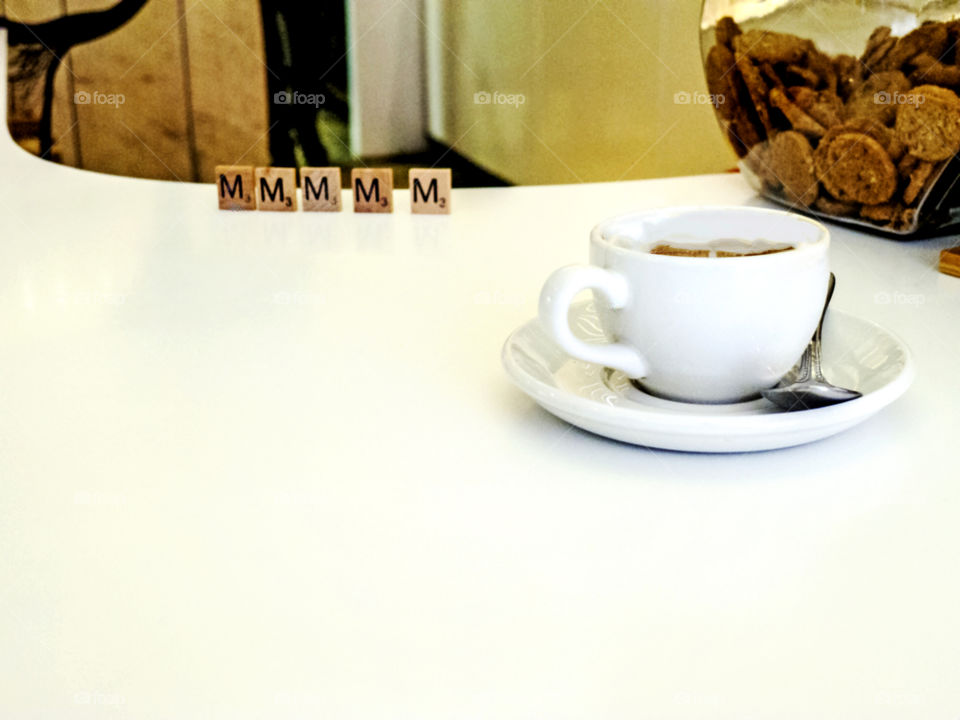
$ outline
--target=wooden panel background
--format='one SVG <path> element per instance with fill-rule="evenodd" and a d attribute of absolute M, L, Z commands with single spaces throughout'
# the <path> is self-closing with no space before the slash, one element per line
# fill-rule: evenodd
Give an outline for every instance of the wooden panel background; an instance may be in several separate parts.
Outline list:
<path fill-rule="evenodd" d="M 56 72 L 52 130 L 55 157 L 68 165 L 109 173 L 171 180 L 212 181 L 215 164 L 269 164 L 268 131 L 269 112 L 260 7 L 256 0 L 149 0 L 135 17 L 113 33 L 72 49 Z M 12 21 L 35 22 L 63 15 L 109 7 L 117 0 L 2 0 L 0 8 Z M 123 104 L 75 103 L 76 93 L 124 96 Z"/>

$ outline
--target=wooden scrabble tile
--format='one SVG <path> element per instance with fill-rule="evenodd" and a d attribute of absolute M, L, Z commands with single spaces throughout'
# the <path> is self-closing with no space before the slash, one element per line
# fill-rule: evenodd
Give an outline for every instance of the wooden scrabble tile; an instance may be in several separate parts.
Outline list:
<path fill-rule="evenodd" d="M 351 182 L 353 190 L 354 212 L 377 213 L 390 213 L 393 209 L 393 168 L 354 168 L 351 173 Z"/>
<path fill-rule="evenodd" d="M 452 178 L 451 169 L 410 169 L 409 174 L 409 179 L 411 203 L 411 212 L 415 214 L 449 214 L 451 210 L 451 198 Z"/>
<path fill-rule="evenodd" d="M 296 170 L 292 168 L 260 167 L 255 169 L 257 203 L 258 209 L 262 211 L 293 211 L 297 210 L 296 177 Z"/>
<path fill-rule="evenodd" d="M 341 184 L 341 173 L 338 167 L 304 167 L 300 170 L 303 211 L 340 211 L 342 207 Z"/>
<path fill-rule="evenodd" d="M 939 270 L 944 273 L 960 277 L 960 246 L 950 249 L 945 249 L 941 251 L 939 261 Z"/>
<path fill-rule="evenodd" d="M 224 210 L 256 210 L 256 204 L 254 182 L 254 166 L 223 166 L 219 165 L 214 168 L 218 189 L 219 209 Z"/>

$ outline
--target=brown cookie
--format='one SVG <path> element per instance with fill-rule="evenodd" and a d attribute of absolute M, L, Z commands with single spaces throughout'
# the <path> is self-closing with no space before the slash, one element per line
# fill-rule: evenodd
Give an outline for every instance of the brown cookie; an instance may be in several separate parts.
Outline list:
<path fill-rule="evenodd" d="M 888 223 L 894 220 L 895 217 L 902 212 L 902 206 L 898 203 L 890 202 L 871 205 L 863 205 L 860 209 L 860 216 L 867 219 L 880 223 Z"/>
<path fill-rule="evenodd" d="M 891 29 L 887 26 L 879 26 L 873 30 L 867 41 L 865 49 L 860 59 L 860 64 L 870 72 L 874 72 L 897 43 L 897 38 L 891 35 Z"/>
<path fill-rule="evenodd" d="M 898 70 L 906 63 L 922 52 L 926 53 L 939 60 L 948 48 L 949 40 L 947 27 L 944 23 L 928 21 L 899 39 L 895 45 L 876 66 L 876 70 Z"/>
<path fill-rule="evenodd" d="M 906 153 L 897 163 L 897 169 L 900 176 L 906 178 L 910 176 L 914 169 L 920 161 L 916 156 Z"/>
<path fill-rule="evenodd" d="M 866 42 L 864 51 L 861 57 L 861 61 L 871 55 L 877 47 L 883 43 L 891 37 L 891 28 L 888 26 L 877 26 L 871 33 Z"/>
<path fill-rule="evenodd" d="M 893 228 L 897 230 L 908 230 L 912 231 L 917 229 L 917 208 L 903 208 L 893 222 Z"/>
<path fill-rule="evenodd" d="M 922 85 L 914 88 L 897 108 L 895 129 L 897 136 L 907 147 L 912 154 L 923 160 L 934 161 L 944 160 L 954 155 L 960 148 L 960 98 L 951 90 L 932 85 Z"/>
<path fill-rule="evenodd" d="M 849 217 L 858 215 L 859 205 L 855 203 L 847 203 L 836 200 L 825 194 L 821 194 L 815 202 L 813 206 L 815 210 L 833 216 Z"/>
<path fill-rule="evenodd" d="M 845 99 L 849 96 L 853 89 L 861 83 L 863 78 L 864 68 L 858 59 L 850 55 L 841 54 L 833 58 L 833 68 L 837 78 L 836 92 L 840 98 Z"/>
<path fill-rule="evenodd" d="M 741 136 L 749 134 L 736 125 L 733 120 L 724 125 L 724 130 L 728 141 L 738 157 L 743 158 L 748 152 L 750 147 Z"/>
<path fill-rule="evenodd" d="M 771 105 L 781 111 L 793 129 L 812 139 L 817 139 L 823 136 L 825 132 L 825 128 L 797 105 L 790 100 L 785 93 L 778 88 L 774 87 L 770 90 L 769 99 Z"/>
<path fill-rule="evenodd" d="M 883 147 L 894 162 L 898 161 L 905 152 L 904 146 L 897 138 L 895 133 L 889 128 L 870 118 L 855 118 L 829 129 L 820 143 L 828 143 L 841 134 L 848 133 L 858 133 L 870 136 Z"/>
<path fill-rule="evenodd" d="M 774 171 L 772 165 L 770 154 L 770 148 L 768 143 L 758 143 L 751 148 L 744 159 L 744 162 L 748 169 L 754 173 L 762 184 L 765 190 L 779 191 L 782 186 L 780 179 Z"/>
<path fill-rule="evenodd" d="M 933 172 L 935 164 L 928 161 L 918 160 L 912 169 L 909 174 L 909 181 L 902 194 L 903 202 L 908 205 L 912 204 L 919 196 Z"/>
<path fill-rule="evenodd" d="M 785 81 L 791 85 L 799 85 L 806 86 L 812 89 L 817 88 L 821 80 L 820 76 L 810 68 L 797 65 L 791 64 L 786 66 L 785 71 Z"/>
<path fill-rule="evenodd" d="M 915 68 L 908 78 L 915 85 L 928 84 L 951 87 L 960 86 L 960 66 L 944 64 L 926 52 L 921 52 L 913 58 L 910 62 Z"/>
<path fill-rule="evenodd" d="M 743 157 L 751 147 L 764 140 L 765 134 L 761 125 L 753 119 L 744 104 L 738 101 L 733 117 L 726 124 L 726 134 L 738 156 Z"/>
<path fill-rule="evenodd" d="M 774 136 L 770 143 L 769 153 L 770 167 L 782 185 L 784 195 L 789 202 L 809 207 L 816 199 L 819 193 L 819 184 L 814 173 L 813 149 L 806 137 L 799 132 L 785 131 Z"/>
<path fill-rule="evenodd" d="M 897 110 L 896 104 L 911 86 L 905 75 L 899 71 L 886 71 L 870 76 L 852 91 L 844 106 L 844 118 L 854 118 L 867 117 L 888 125 L 893 121 Z"/>
<path fill-rule="evenodd" d="M 734 50 L 749 57 L 758 62 L 794 64 L 802 64 L 813 47 L 813 43 L 809 40 L 788 34 L 765 30 L 754 29 L 746 31 L 733 38 L 733 44 Z"/>
<path fill-rule="evenodd" d="M 829 128 L 841 123 L 843 104 L 839 97 L 831 91 L 816 91 L 804 86 L 798 86 L 789 88 L 790 95 L 797 106 L 825 128 Z"/>
<path fill-rule="evenodd" d="M 729 16 L 725 16 L 718 21 L 715 30 L 715 40 L 716 44 L 724 46 L 731 50 L 733 49 L 733 39 L 742 33 L 741 29 L 733 19 Z"/>
<path fill-rule="evenodd" d="M 890 199 L 897 187 L 897 170 L 883 146 L 869 135 L 853 132 L 843 132 L 820 142 L 815 155 L 816 172 L 825 189 L 838 201 L 868 204 L 883 203 Z"/>
<path fill-rule="evenodd" d="M 812 87 L 822 89 L 833 93 L 837 93 L 838 81 L 838 76 L 832 59 L 826 54 L 821 52 L 814 47 L 809 51 L 807 68 L 818 76 L 819 82 Z"/>
<path fill-rule="evenodd" d="M 940 56 L 941 61 L 949 63 L 956 63 L 960 57 L 960 52 L 957 51 L 957 47 L 960 42 L 960 19 L 956 19 L 945 22 L 948 34 L 948 50 Z"/>
<path fill-rule="evenodd" d="M 771 122 L 766 99 L 769 89 L 761 74 L 760 70 L 756 67 L 748 56 L 738 51 L 735 55 L 736 66 L 748 94 L 751 105 L 766 133 L 770 133 L 774 128 Z M 736 40 L 743 36 L 738 36 L 734 41 L 736 46 Z"/>
<path fill-rule="evenodd" d="M 895 47 L 897 42 L 897 38 L 890 37 L 877 46 L 870 55 L 862 60 L 864 68 L 870 73 L 878 72 L 887 66 L 886 59 Z"/>
<path fill-rule="evenodd" d="M 916 208 L 908 208 L 899 203 L 891 202 L 870 206 L 864 205 L 860 211 L 861 217 L 880 224 L 889 229 L 896 230 L 916 230 Z"/>
<path fill-rule="evenodd" d="M 762 77 L 767 84 L 768 88 L 779 88 L 781 91 L 786 92 L 786 86 L 783 79 L 778 74 L 774 66 L 769 63 L 760 63 L 758 66 Z"/>
<path fill-rule="evenodd" d="M 723 98 L 722 102 L 715 103 L 715 107 L 719 115 L 724 119 L 728 120 L 732 119 L 737 110 L 735 82 L 737 78 L 734 55 L 725 45 L 714 45 L 708 52 L 705 64 L 706 79 L 709 93 L 718 99 Z"/>
<path fill-rule="evenodd" d="M 745 156 L 750 148 L 765 139 L 767 133 L 756 112 L 748 90 L 739 72 L 735 68 L 721 80 L 720 75 L 716 75 L 711 79 L 718 87 L 727 80 L 731 81 L 727 91 L 731 93 L 722 104 L 721 122 L 724 126 L 729 141 L 739 157 Z M 719 50 L 713 61 L 718 64 L 729 60 L 729 56 Z"/>

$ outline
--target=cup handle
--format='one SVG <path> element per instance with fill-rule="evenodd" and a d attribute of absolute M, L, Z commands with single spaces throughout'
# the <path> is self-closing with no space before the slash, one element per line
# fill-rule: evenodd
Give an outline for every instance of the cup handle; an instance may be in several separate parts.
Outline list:
<path fill-rule="evenodd" d="M 542 326 L 548 334 L 566 353 L 578 359 L 619 370 L 634 379 L 643 378 L 647 373 L 647 362 L 635 348 L 625 343 L 588 344 L 575 337 L 569 326 L 568 315 L 569 308 L 575 296 L 584 289 L 596 290 L 615 309 L 626 307 L 630 294 L 628 283 L 622 275 L 594 266 L 569 266 L 557 270 L 549 277 L 542 290 L 539 301 L 539 318 Z"/>

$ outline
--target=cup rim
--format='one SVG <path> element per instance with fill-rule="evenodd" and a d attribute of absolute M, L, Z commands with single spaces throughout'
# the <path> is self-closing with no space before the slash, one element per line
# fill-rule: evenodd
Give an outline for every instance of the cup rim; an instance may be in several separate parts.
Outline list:
<path fill-rule="evenodd" d="M 643 256 L 648 262 L 669 263 L 687 263 L 692 260 L 697 260 L 697 266 L 702 266 L 705 262 L 729 264 L 732 260 L 738 265 L 744 262 L 784 262 L 796 257 L 795 252 L 761 254 L 736 257 L 695 257 L 659 254 L 653 254 L 644 249 L 630 248 L 614 244 L 611 238 L 603 234 L 611 225 L 633 219 L 637 219 L 722 212 L 755 215 L 763 215 L 813 227 L 817 230 L 817 240 L 796 246 L 793 251 L 821 249 L 825 252 L 830 245 L 830 234 L 828 228 L 822 223 L 812 218 L 796 213 L 778 209 L 730 205 L 689 205 L 687 206 L 669 206 L 635 211 L 621 214 L 605 219 L 593 227 L 590 233 L 590 243 L 603 247 L 607 251 L 629 256 Z"/>

